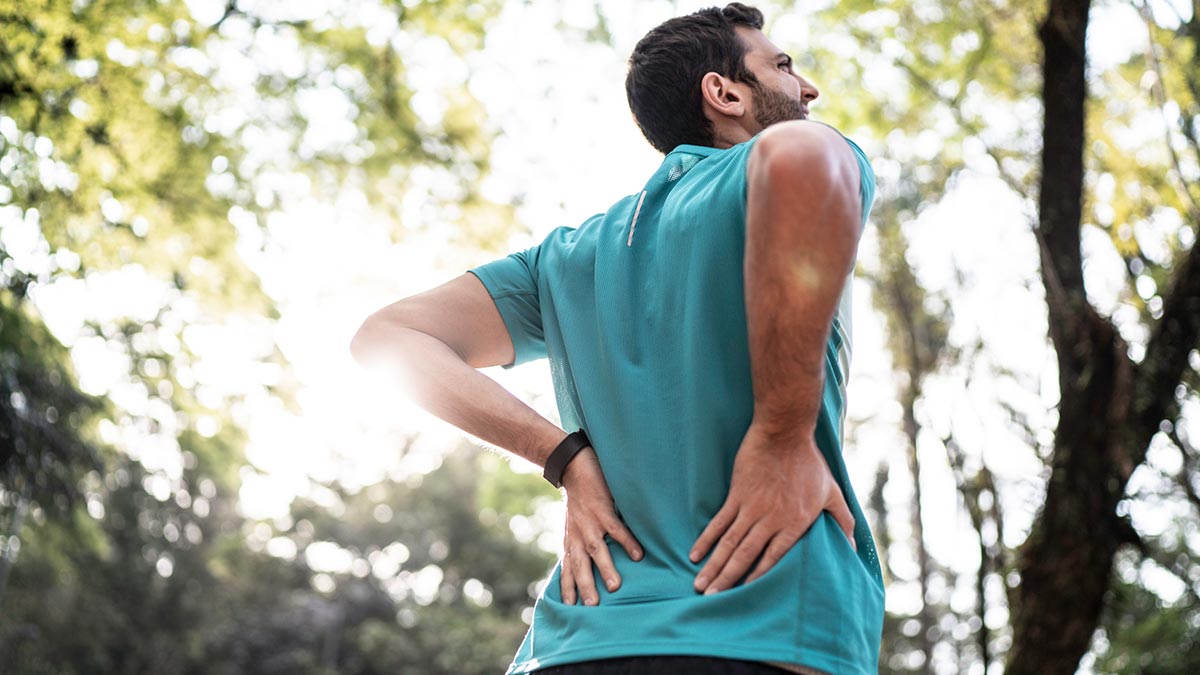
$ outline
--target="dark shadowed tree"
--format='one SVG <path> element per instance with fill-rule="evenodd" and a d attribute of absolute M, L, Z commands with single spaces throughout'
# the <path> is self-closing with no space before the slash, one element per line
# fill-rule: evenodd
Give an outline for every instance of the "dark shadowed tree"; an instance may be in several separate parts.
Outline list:
<path fill-rule="evenodd" d="M 1117 672 L 1189 672 L 1194 629 L 1200 554 L 1195 547 L 1200 462 L 1186 431 L 1194 423 L 1200 328 L 1200 254 L 1194 245 L 1200 222 L 1200 20 L 1196 3 L 1124 4 L 1063 0 L 1026 4 L 986 1 L 955 4 L 906 1 L 840 3 L 814 17 L 805 69 L 821 76 L 828 100 L 819 113 L 857 139 L 874 140 L 881 188 L 876 220 L 879 257 L 869 274 L 876 299 L 886 317 L 893 364 L 899 374 L 903 434 L 909 441 L 928 433 L 941 441 L 965 516 L 980 536 L 975 611 L 953 611 L 926 594 L 931 576 L 957 588 L 957 580 L 925 555 L 919 517 L 913 516 L 914 541 L 896 540 L 879 513 L 876 530 L 891 555 L 911 553 L 917 576 L 898 580 L 921 590 L 919 613 L 889 618 L 904 634 L 887 636 L 884 666 L 903 673 L 1004 662 L 1011 673 L 1072 673 L 1088 651 Z M 1021 200 L 1029 218 L 1013 223 L 1013 235 L 1031 237 L 1041 274 L 1032 292 L 1046 302 L 1048 347 L 1054 356 L 1057 405 L 1043 412 L 998 397 L 994 402 L 1045 469 L 1034 481 L 1040 499 L 1025 505 L 1010 496 L 1029 487 L 997 481 L 982 461 L 981 448 L 962 443 L 937 408 L 949 405 L 920 390 L 923 376 L 959 377 L 970 388 L 971 361 L 989 363 L 993 345 L 951 342 L 941 358 L 921 359 L 940 344 L 926 325 L 957 324 L 951 309 L 971 273 L 960 274 L 945 297 L 929 299 L 904 254 L 907 239 L 890 228 L 909 233 L 965 172 L 994 178 Z M 1089 23 L 1098 11 L 1118 17 L 1134 48 L 1087 40 Z M 1004 539 L 1003 507 L 1037 513 L 1023 539 Z M 1039 384 L 999 363 L 991 375 L 1041 395 Z M 1130 511 L 1155 508 L 1166 528 L 1139 532 Z M 924 466 L 898 454 L 896 460 L 919 493 Z M 990 609 L 1007 610 L 1007 625 L 996 625 Z M 965 630 L 941 631 L 946 615 Z M 881 496 L 889 474 L 881 471 L 874 491 Z"/>

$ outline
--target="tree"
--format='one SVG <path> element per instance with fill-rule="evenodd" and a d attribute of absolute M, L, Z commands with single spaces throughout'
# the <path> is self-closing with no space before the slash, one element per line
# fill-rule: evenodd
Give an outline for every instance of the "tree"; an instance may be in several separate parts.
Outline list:
<path fill-rule="evenodd" d="M 1080 235 L 1084 197 L 1086 62 L 1085 40 L 1090 2 L 1054 1 L 1042 26 L 1045 118 L 1038 230 L 1052 339 L 1058 357 L 1061 403 L 1049 484 L 1043 510 L 1022 550 L 1020 585 L 1009 669 L 1014 673 L 1071 672 L 1086 650 L 1099 620 L 1117 549 L 1123 544 L 1140 542 L 1139 534 L 1116 510 L 1133 472 L 1144 460 L 1154 434 L 1170 426 L 1180 410 L 1176 391 L 1190 368 L 1187 357 L 1200 343 L 1200 247 L 1180 253 L 1161 301 L 1161 313 L 1150 325 L 1143 358 L 1135 362 L 1112 319 L 1101 316 L 1087 299 L 1082 270 Z M 1191 210 L 1192 222 L 1200 227 L 1200 211 Z M 1181 131 L 1196 125 L 1192 113 Z"/>
<path fill-rule="evenodd" d="M 943 444 L 963 509 L 981 539 L 976 612 L 959 638 L 936 629 L 923 596 L 912 648 L 922 657 L 895 661 L 894 668 L 926 670 L 936 646 L 944 644 L 961 669 L 998 658 L 1014 673 L 1073 673 L 1089 649 L 1125 672 L 1172 672 L 1190 657 L 1172 647 L 1194 619 L 1197 551 L 1187 544 L 1188 518 L 1174 520 L 1165 532 L 1141 533 L 1128 513 L 1142 504 L 1176 504 L 1196 516 L 1196 454 L 1185 433 L 1195 414 L 1196 347 L 1200 345 L 1200 263 L 1193 243 L 1199 223 L 1200 168 L 1197 12 L 1171 14 L 1174 3 L 1120 14 L 1129 28 L 1147 31 L 1149 47 L 1116 59 L 1116 65 L 1098 65 L 1087 41 L 1091 2 L 1052 0 L 1042 7 L 988 1 L 954 6 L 919 2 L 841 3 L 818 17 L 813 36 L 849 31 L 857 44 L 813 49 L 811 67 L 834 80 L 825 90 L 861 92 L 865 81 L 887 95 L 852 97 L 854 107 L 833 105 L 825 114 L 846 131 L 883 137 L 876 167 L 883 167 L 879 271 L 870 273 L 889 324 L 894 365 L 904 373 L 905 434 L 910 441 L 927 434 Z M 918 370 L 920 349 L 937 354 L 938 341 L 920 327 L 955 320 L 930 302 L 900 251 L 905 245 L 890 229 L 897 213 L 902 228 L 954 187 L 957 177 L 969 173 L 993 175 L 1024 201 L 1040 265 L 1050 347 L 1055 355 L 1058 403 L 1048 415 L 998 399 L 1016 434 L 1045 465 L 1043 496 L 1024 542 L 1017 547 L 1004 543 L 1000 493 L 979 449 L 962 446 L 953 421 L 927 411 L 922 423 L 910 408 L 913 398 L 930 400 L 918 387 L 929 372 L 971 380 L 968 372 L 995 347 L 960 342 Z M 1174 577 L 1183 593 L 1167 602 L 1137 571 L 1148 566 Z M 989 637 L 987 604 L 998 602 L 1010 609 L 1010 624 Z M 1113 257 L 1120 262 L 1115 293 L 1105 291 L 1098 270 Z M 1157 449 L 1183 458 L 1176 470 L 1149 456 Z M 919 563 L 918 585 L 943 572 Z M 1007 597 L 988 594 L 989 578 L 1008 588 Z M 920 559 L 924 543 L 918 531 L 911 545 Z"/>
<path fill-rule="evenodd" d="M 278 314 L 245 257 L 271 243 L 265 221 L 296 190 L 331 199 L 339 190 L 359 190 L 394 215 L 418 168 L 441 179 L 442 190 L 427 201 L 463 222 L 456 243 L 488 245 L 510 207 L 483 199 L 476 185 L 488 167 L 489 133 L 477 103 L 461 83 L 428 92 L 439 105 L 416 115 L 401 33 L 437 40 L 455 55 L 477 48 L 495 3 L 383 3 L 370 24 L 344 11 L 306 17 L 284 2 L 242 5 L 232 0 L 208 17 L 200 4 L 135 0 L 48 1 L 0 3 L 0 396 L 0 658 L 7 672 L 241 672 L 247 662 L 264 671 L 327 672 L 332 656 L 319 645 L 340 602 L 312 589 L 310 569 L 288 565 L 250 546 L 262 523 L 246 522 L 236 509 L 246 438 L 232 415 L 249 395 L 264 392 L 288 401 L 287 379 L 257 381 L 252 392 L 229 390 L 198 375 L 206 357 L 188 336 L 189 329 L 221 330 L 232 319 L 268 325 Z M 50 329 L 42 314 L 47 297 L 61 289 L 85 289 L 119 278 L 132 279 L 150 298 L 111 310 L 87 306 L 82 326 Z M 82 386 L 71 362 L 90 347 L 125 365 L 110 381 Z M 401 631 L 392 600 L 374 588 L 363 605 L 379 636 Z M 375 670 L 391 670 L 414 650 L 388 650 L 362 636 L 375 652 Z M 261 365 L 287 365 L 270 343 L 255 356 Z M 336 110 L 334 130 L 313 97 Z M 490 669 L 497 656 L 475 638 Z M 397 221 L 396 233 L 429 226 Z M 442 627 L 461 619 L 448 611 Z"/>

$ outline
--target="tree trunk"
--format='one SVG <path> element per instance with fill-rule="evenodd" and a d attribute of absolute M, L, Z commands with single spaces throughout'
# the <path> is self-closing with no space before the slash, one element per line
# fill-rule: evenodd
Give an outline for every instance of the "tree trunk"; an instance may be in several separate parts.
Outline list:
<path fill-rule="evenodd" d="M 1061 400 L 1050 475 L 1042 511 L 1016 561 L 1021 578 L 1012 617 L 1013 639 L 1006 672 L 1012 675 L 1067 675 L 1075 672 L 1095 633 L 1109 581 L 1113 558 L 1122 538 L 1114 510 L 1125 484 L 1114 478 L 1112 469 L 1126 435 L 1132 391 L 1132 370 L 1125 344 L 1109 321 L 1099 316 L 1087 301 L 1082 276 L 1080 237 L 1083 185 L 1084 109 L 1087 95 L 1085 77 L 1085 41 L 1089 8 L 1089 0 L 1050 0 L 1048 14 L 1039 31 L 1043 46 L 1043 97 L 1045 115 L 1038 231 L 1042 252 L 1042 273 L 1047 292 L 1050 336 L 1057 351 Z"/>
<path fill-rule="evenodd" d="M 903 397 L 904 429 L 908 444 L 907 460 L 913 487 L 911 510 L 912 541 L 915 548 L 921 597 L 921 603 L 918 615 L 921 630 L 917 640 L 924 656 L 924 670 L 932 673 L 932 654 L 937 638 L 938 627 L 935 615 L 930 606 L 929 588 L 932 572 L 932 561 L 925 542 L 921 505 L 921 470 L 917 448 L 917 442 L 920 428 L 915 417 L 915 401 L 920 396 L 919 387 L 911 380 L 907 391 Z M 919 378 L 923 375 L 912 368 L 909 374 L 910 378 Z"/>
<path fill-rule="evenodd" d="M 988 608 L 986 596 L 986 578 L 993 569 L 997 569 L 996 562 L 999 557 L 996 552 L 1002 545 L 1000 538 L 1000 524 L 998 518 L 993 518 L 993 524 L 997 529 L 997 541 L 995 546 L 989 546 L 984 538 L 985 523 L 989 509 L 983 509 L 980 500 L 981 493 L 990 483 L 990 476 L 985 463 L 972 479 L 967 479 L 963 454 L 953 437 L 943 438 L 948 460 L 958 490 L 978 539 L 980 562 L 975 578 L 976 600 L 976 613 L 980 621 L 980 627 L 976 636 L 977 657 L 987 671 L 993 660 L 990 648 L 991 633 L 985 620 Z M 992 507 L 999 513 L 998 498 L 992 492 Z M 968 670 L 960 665 L 960 671 Z"/>
<path fill-rule="evenodd" d="M 1133 471 L 1145 460 L 1147 448 L 1163 421 L 1174 418 L 1179 406 L 1175 391 L 1188 367 L 1188 353 L 1200 343 L 1200 245 L 1193 246 L 1175 270 L 1163 299 L 1162 317 L 1152 325 L 1143 360 L 1135 366 L 1127 354 L 1127 347 L 1110 320 L 1100 316 L 1088 303 L 1082 277 L 1080 234 L 1082 217 L 1086 39 L 1089 0 L 1050 0 L 1047 17 L 1042 25 L 1044 123 L 1038 234 L 1051 337 L 1058 360 L 1060 394 L 1059 417 L 1044 504 L 1016 561 L 1022 584 L 1011 593 L 1013 641 L 1006 671 L 1010 675 L 1067 675 L 1076 671 L 1098 625 L 1116 551 L 1124 543 L 1140 544 L 1130 523 L 1115 513 Z"/>

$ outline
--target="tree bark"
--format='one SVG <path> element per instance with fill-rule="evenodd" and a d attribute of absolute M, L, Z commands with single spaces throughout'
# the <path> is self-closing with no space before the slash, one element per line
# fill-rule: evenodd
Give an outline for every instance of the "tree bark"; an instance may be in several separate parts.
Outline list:
<path fill-rule="evenodd" d="M 1080 239 L 1083 187 L 1084 112 L 1087 95 L 1085 41 L 1090 1 L 1086 0 L 1050 0 L 1048 12 L 1039 32 L 1043 47 L 1043 100 L 1045 112 L 1038 231 L 1049 318 L 1049 333 L 1057 354 L 1060 392 L 1059 418 L 1044 505 L 1017 559 L 1022 584 L 1016 591 L 1012 617 L 1013 639 L 1006 670 L 1010 675 L 1067 675 L 1075 672 L 1097 626 L 1119 539 L 1114 525 L 1115 507 L 1123 486 L 1109 480 L 1113 446 L 1129 414 L 1121 402 L 1130 400 L 1131 368 L 1123 342 L 1110 322 L 1098 315 L 1087 301 L 1082 274 Z"/>
<path fill-rule="evenodd" d="M 1115 513 L 1134 468 L 1144 461 L 1149 443 L 1164 422 L 1179 411 L 1176 390 L 1188 365 L 1188 355 L 1200 342 L 1200 246 L 1193 246 L 1180 263 L 1164 296 L 1163 315 L 1152 327 L 1144 359 L 1135 366 L 1111 320 L 1102 317 L 1088 304 L 1082 278 L 1080 239 L 1083 172 L 1086 36 L 1089 0 L 1052 0 L 1042 27 L 1045 120 L 1038 230 L 1051 339 L 1057 353 L 1061 399 L 1049 480 L 1042 510 L 1016 560 L 1022 583 L 1013 593 L 1013 642 L 1006 671 L 1011 675 L 1074 674 L 1097 626 L 1116 551 L 1124 543 L 1139 543 L 1130 523 Z"/>

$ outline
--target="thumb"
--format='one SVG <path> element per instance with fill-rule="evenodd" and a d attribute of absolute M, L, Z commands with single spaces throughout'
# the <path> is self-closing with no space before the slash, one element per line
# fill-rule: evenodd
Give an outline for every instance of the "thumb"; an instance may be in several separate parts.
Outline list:
<path fill-rule="evenodd" d="M 853 550 L 857 551 L 854 534 L 855 526 L 855 520 L 845 500 L 838 491 L 835 495 L 832 503 L 826 509 L 834 518 L 849 541 Z"/>

